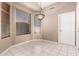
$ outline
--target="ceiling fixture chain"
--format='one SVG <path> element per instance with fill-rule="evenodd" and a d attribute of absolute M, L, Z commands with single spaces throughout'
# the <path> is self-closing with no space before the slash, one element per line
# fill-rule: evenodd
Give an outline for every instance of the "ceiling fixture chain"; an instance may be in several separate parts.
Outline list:
<path fill-rule="evenodd" d="M 37 14 L 38 19 L 43 20 L 45 16 L 46 15 L 42 13 L 42 9 L 41 2 L 40 3 L 40 14 Z"/>

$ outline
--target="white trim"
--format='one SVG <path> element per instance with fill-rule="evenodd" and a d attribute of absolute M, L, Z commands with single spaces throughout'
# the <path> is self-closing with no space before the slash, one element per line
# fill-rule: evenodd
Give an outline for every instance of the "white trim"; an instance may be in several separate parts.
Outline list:
<path fill-rule="evenodd" d="M 78 22 L 79 24 L 78 20 L 79 22 L 78 18 L 79 19 L 78 15 L 79 17 L 79 3 L 77 3 L 76 10 L 76 48 L 79 49 L 79 45 L 78 41 L 79 43 L 78 34 L 79 28 L 78 30 L 79 27 Z"/>
<path fill-rule="evenodd" d="M 60 33 L 59 34 L 60 26 L 61 25 L 59 21 L 60 20 L 59 17 L 61 15 L 58 15 L 58 43 L 60 43 L 60 37 L 59 35 Z"/>

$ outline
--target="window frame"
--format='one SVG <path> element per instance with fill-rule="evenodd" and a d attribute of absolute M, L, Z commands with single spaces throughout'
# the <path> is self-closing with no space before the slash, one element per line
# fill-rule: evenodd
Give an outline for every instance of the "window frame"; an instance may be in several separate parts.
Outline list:
<path fill-rule="evenodd" d="M 21 10 L 23 9 L 15 8 L 15 16 L 16 14 L 16 10 L 18 10 L 24 13 L 29 14 L 30 18 L 29 27 L 29 33 L 21 34 L 23 33 L 19 34 L 16 34 L 16 36 L 23 35 L 31 34 L 31 13 L 26 12 L 26 11 Z M 17 23 L 20 23 L 16 21 L 16 25 L 17 27 Z M 15 18 L 17 21 L 16 17 Z M 27 24 L 27 23 L 26 22 L 26 24 Z M 16 33 L 17 33 L 17 32 L 16 31 Z"/>
<path fill-rule="evenodd" d="M 9 18 L 9 34 L 3 37 L 2 36 L 2 25 L 1 28 L 1 39 L 7 38 L 10 37 L 10 5 L 8 3 L 4 2 L 2 2 L 1 5 L 1 26 L 2 24 L 2 17 L 3 15 L 2 14 L 3 12 L 7 14 Z M 3 5 L 6 4 L 8 6 Z M 7 8 L 9 9 L 6 9 Z"/>
<path fill-rule="evenodd" d="M 40 30 L 39 28 L 40 31 L 38 32 L 35 31 L 35 17 L 38 15 L 36 14 L 35 13 L 34 20 L 34 33 L 41 33 L 41 21 L 40 19 Z"/>

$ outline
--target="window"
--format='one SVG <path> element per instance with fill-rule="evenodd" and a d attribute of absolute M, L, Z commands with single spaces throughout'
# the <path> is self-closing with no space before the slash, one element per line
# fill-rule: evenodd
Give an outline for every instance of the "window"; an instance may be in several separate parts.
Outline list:
<path fill-rule="evenodd" d="M 30 34 L 31 30 L 31 15 L 23 11 L 16 9 L 16 35 L 19 35 Z"/>
<path fill-rule="evenodd" d="M 10 6 L 6 3 L 1 3 L 1 37 L 2 39 L 10 36 L 10 14 L 9 16 L 10 11 L 9 10 Z"/>
<path fill-rule="evenodd" d="M 41 28 L 41 22 L 37 17 L 36 15 L 35 18 L 34 23 L 35 33 L 39 33 Z"/>

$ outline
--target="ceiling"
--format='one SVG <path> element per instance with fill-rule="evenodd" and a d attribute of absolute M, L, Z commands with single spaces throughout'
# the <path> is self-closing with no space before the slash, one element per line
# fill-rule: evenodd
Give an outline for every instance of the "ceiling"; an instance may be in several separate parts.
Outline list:
<path fill-rule="evenodd" d="M 38 11 L 40 10 L 40 2 L 19 2 L 19 4 L 23 5 L 31 9 L 31 10 Z M 56 2 L 41 2 L 41 5 L 42 9 L 43 9 L 55 3 Z"/>
<path fill-rule="evenodd" d="M 42 2 L 41 5 L 42 10 L 43 9 L 49 6 L 54 3 L 56 2 Z M 40 8 L 40 2 L 37 2 L 37 3 L 39 6 Z"/>

